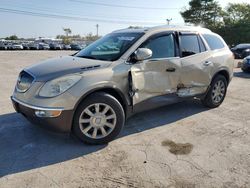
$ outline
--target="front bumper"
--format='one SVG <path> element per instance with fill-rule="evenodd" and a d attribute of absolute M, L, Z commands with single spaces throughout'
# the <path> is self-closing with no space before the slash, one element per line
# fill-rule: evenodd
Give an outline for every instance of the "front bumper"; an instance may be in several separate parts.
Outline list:
<path fill-rule="evenodd" d="M 12 96 L 11 99 L 16 112 L 20 113 L 25 117 L 31 122 L 34 124 L 37 124 L 50 129 L 54 131 L 61 132 L 70 132 L 71 130 L 72 122 L 73 118 L 74 110 L 65 110 L 62 108 L 49 108 L 34 106 L 23 102 L 17 99 Z M 53 116 L 47 117 L 49 116 L 43 117 L 39 116 L 39 113 L 36 112 L 47 112 L 52 114 Z M 56 116 L 55 114 L 54 116 L 52 112 L 56 112 Z"/>

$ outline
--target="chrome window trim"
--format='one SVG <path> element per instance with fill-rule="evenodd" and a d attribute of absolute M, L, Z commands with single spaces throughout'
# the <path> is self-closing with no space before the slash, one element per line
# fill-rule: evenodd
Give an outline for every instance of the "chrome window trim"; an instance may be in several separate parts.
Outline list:
<path fill-rule="evenodd" d="M 65 109 L 62 107 L 42 107 L 28 104 L 21 101 L 12 96 L 11 95 L 11 99 L 17 103 L 26 107 L 36 110 L 52 111 L 57 111 L 55 110 L 62 111 Z"/>

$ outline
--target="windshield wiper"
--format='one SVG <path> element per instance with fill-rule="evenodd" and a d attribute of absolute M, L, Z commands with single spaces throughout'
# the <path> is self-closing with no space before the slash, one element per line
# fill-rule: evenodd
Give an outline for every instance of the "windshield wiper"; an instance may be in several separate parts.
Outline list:
<path fill-rule="evenodd" d="M 81 55 L 83 56 L 78 56 L 76 57 L 84 58 L 97 60 L 108 61 L 107 59 L 94 57 L 93 56 Z"/>
<path fill-rule="evenodd" d="M 91 56 L 83 55 L 81 56 L 77 56 L 77 57 L 91 59 L 98 59 L 98 58 Z"/>

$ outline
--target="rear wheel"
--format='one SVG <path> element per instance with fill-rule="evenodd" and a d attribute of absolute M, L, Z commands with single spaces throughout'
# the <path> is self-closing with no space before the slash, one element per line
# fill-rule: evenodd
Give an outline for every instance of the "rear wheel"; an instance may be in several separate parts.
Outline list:
<path fill-rule="evenodd" d="M 98 92 L 93 94 L 85 99 L 78 107 L 74 117 L 73 128 L 75 135 L 83 141 L 92 144 L 101 144 L 106 143 L 114 139 L 120 132 L 123 127 L 125 119 L 124 111 L 121 105 L 117 99 L 110 95 L 106 93 L 102 92 Z"/>
<path fill-rule="evenodd" d="M 228 85 L 226 78 L 222 75 L 217 75 L 213 80 L 211 83 L 210 87 L 205 97 L 202 101 L 203 104 L 208 107 L 213 108 L 218 107 L 223 101 L 226 95 L 227 89 L 227 83 Z"/>

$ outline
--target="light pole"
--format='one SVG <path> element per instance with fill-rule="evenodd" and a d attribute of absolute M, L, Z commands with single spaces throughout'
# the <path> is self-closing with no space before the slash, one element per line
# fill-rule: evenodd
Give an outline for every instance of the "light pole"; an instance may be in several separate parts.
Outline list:
<path fill-rule="evenodd" d="M 168 19 L 166 19 L 167 23 L 167 25 L 170 25 L 170 23 L 172 20 L 172 18 Z"/>
<path fill-rule="evenodd" d="M 99 24 L 96 24 L 96 34 L 98 38 L 98 34 Z"/>

